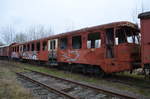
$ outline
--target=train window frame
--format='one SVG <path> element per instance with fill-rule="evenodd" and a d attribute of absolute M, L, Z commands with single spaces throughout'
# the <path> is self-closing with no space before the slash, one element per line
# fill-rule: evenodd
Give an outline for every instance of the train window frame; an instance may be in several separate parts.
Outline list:
<path fill-rule="evenodd" d="M 19 52 L 22 52 L 23 50 L 23 48 L 21 44 L 19 47 Z"/>
<path fill-rule="evenodd" d="M 87 38 L 87 47 L 88 49 L 93 48 L 101 48 L 102 41 L 101 37 L 101 33 L 99 32 L 91 32 L 93 33 L 88 33 Z M 95 35 L 96 37 L 92 37 Z M 93 42 L 92 40 L 93 38 Z M 98 36 L 96 36 L 96 35 L 97 35 Z M 93 44 L 93 45 L 92 46 L 92 44 Z"/>
<path fill-rule="evenodd" d="M 55 40 L 50 40 L 50 50 L 54 49 L 55 51 L 56 47 L 56 40 L 54 39 Z M 54 45 L 53 46 L 53 44 L 54 44 Z"/>
<path fill-rule="evenodd" d="M 40 48 L 41 46 L 40 41 L 36 43 L 36 51 L 40 51 L 41 49 Z"/>
<path fill-rule="evenodd" d="M 17 46 L 17 52 L 19 52 L 19 46 Z"/>
<path fill-rule="evenodd" d="M 23 52 L 27 51 L 26 50 L 26 45 L 24 43 L 23 48 Z"/>
<path fill-rule="evenodd" d="M 72 49 L 82 49 L 82 36 L 80 35 L 76 35 L 78 36 L 72 36 Z"/>
<path fill-rule="evenodd" d="M 33 42 L 31 45 L 31 51 L 35 51 L 35 44 Z"/>
<path fill-rule="evenodd" d="M 118 45 L 124 43 L 128 43 L 139 44 L 139 34 L 138 36 L 139 32 L 138 34 L 133 31 L 132 29 L 128 28 L 121 28 L 123 29 L 119 29 L 116 31 L 115 44 L 116 45 Z"/>
<path fill-rule="evenodd" d="M 30 44 L 27 44 L 27 51 L 30 51 Z"/>
<path fill-rule="evenodd" d="M 42 50 L 45 51 L 47 50 L 47 41 L 43 41 L 42 44 Z"/>
<path fill-rule="evenodd" d="M 115 35 L 115 45 L 118 45 L 123 43 L 127 43 L 127 35 L 125 30 L 123 29 L 125 28 L 118 28 L 120 29 L 116 30 Z"/>
<path fill-rule="evenodd" d="M 60 45 L 59 46 L 61 50 L 64 50 L 68 48 L 68 38 L 66 37 L 62 37 L 64 38 L 60 38 L 59 42 L 60 40 Z M 62 45 L 62 41 L 66 44 L 64 45 L 63 43 Z"/>

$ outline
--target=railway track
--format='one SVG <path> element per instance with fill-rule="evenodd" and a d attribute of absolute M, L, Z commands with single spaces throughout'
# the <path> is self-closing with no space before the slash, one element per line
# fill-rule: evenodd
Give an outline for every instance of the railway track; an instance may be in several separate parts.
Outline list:
<path fill-rule="evenodd" d="M 109 97 L 111 99 L 113 98 L 113 99 L 115 98 L 115 99 L 120 99 L 121 98 L 121 99 L 123 98 L 123 99 L 150 99 L 145 97 L 144 96 L 136 95 L 136 94 L 131 94 L 130 92 L 129 93 L 128 92 L 127 93 L 126 92 L 124 93 L 124 92 L 119 92 L 119 91 L 117 91 L 116 90 L 114 91 L 114 89 L 108 89 L 102 86 L 99 87 L 94 85 L 94 86 L 93 85 L 92 86 L 84 83 L 82 82 L 82 83 L 81 82 L 73 81 L 73 80 L 69 80 L 69 79 L 63 79 L 64 78 L 56 77 L 57 76 L 50 75 L 45 73 L 37 72 L 37 71 L 33 71 L 34 70 L 27 69 L 23 67 L 19 67 L 12 64 L 10 64 L 11 65 L 11 68 L 12 66 L 17 68 L 23 69 L 29 71 L 29 72 L 22 72 L 22 73 L 17 73 L 17 75 L 20 75 L 20 77 L 26 78 L 26 80 L 32 81 L 32 83 L 35 83 L 37 81 L 38 83 L 42 83 L 42 84 L 39 84 L 40 86 L 44 86 L 44 88 L 54 92 L 55 93 L 59 94 L 59 97 L 61 96 L 62 97 L 62 96 L 65 97 L 65 95 L 62 95 L 65 94 L 67 90 L 67 94 L 69 93 L 69 96 L 72 96 L 70 97 L 71 99 L 73 98 L 78 99 L 82 98 L 82 99 L 95 99 L 96 94 L 97 96 L 102 96 L 100 98 L 102 98 L 102 99 L 108 99 Z M 66 88 L 64 87 L 64 89 L 59 89 L 59 91 L 62 91 L 63 92 L 63 94 L 60 93 L 59 92 L 57 92 L 57 88 L 55 89 L 55 86 L 53 87 L 53 83 L 55 83 L 56 80 L 56 83 L 61 86 L 70 86 L 70 85 L 75 87 L 69 87 L 68 88 L 67 87 Z M 74 95 L 74 94 L 72 94 L 70 95 L 69 91 L 71 91 L 75 89 L 76 90 L 77 89 L 77 90 L 80 90 L 81 89 L 81 91 L 79 91 L 80 93 L 79 97 L 78 95 Z M 50 79 L 53 81 L 54 80 L 54 82 L 53 83 L 48 83 Z M 46 88 L 47 87 L 47 85 L 51 87 L 52 85 L 53 89 L 50 88 Z M 36 76 L 34 77 L 34 75 L 39 75 L 37 77 Z M 89 93 L 86 97 L 86 93 Z M 92 90 L 92 92 L 90 92 L 90 90 Z M 89 91 L 89 92 L 85 92 L 85 91 Z M 83 90 L 81 89 L 82 86 Z M 35 80 L 35 81 L 32 81 L 32 80 Z M 81 86 L 81 87 L 78 87 L 78 86 Z M 85 92 L 85 93 L 82 93 L 82 92 Z M 88 96 L 88 95 L 91 95 L 91 96 Z M 96 98 L 96 99 L 99 99 L 99 98 Z M 27 79 L 28 77 L 29 79 Z M 25 76 L 25 77 L 22 76 Z M 45 79 L 42 78 L 45 78 Z M 118 82 L 118 81 L 115 81 Z M 44 84 L 44 85 L 41 85 Z M 92 93 L 92 94 L 89 94 Z M 56 98 L 53 98 L 56 99 Z M 44 80 L 44 82 L 43 81 Z M 50 81 L 50 82 L 52 82 Z M 59 81 L 57 82 L 57 81 Z M 46 83 L 46 82 L 48 82 Z M 68 83 L 66 84 L 66 83 Z M 71 98 L 71 97 L 73 97 Z M 50 99 L 52 99 L 50 98 Z M 12 68 L 13 69 L 13 68 Z M 46 78 L 45 77 L 46 77 Z M 30 80 L 29 79 L 30 79 Z M 41 79 L 41 80 L 40 79 Z M 43 80 L 42 79 L 43 79 Z M 40 80 L 40 81 L 39 81 Z M 41 81 L 42 81 L 42 82 Z M 37 84 L 37 83 L 36 83 Z M 64 84 L 64 85 L 63 84 Z M 46 86 L 45 85 L 46 85 Z M 84 87 L 84 88 L 83 87 Z M 102 87 L 102 88 L 101 87 Z M 85 97 L 84 97 L 85 96 Z M 93 98 L 94 97 L 94 98 Z M 47 98 L 46 98 L 47 99 Z M 66 99 L 66 98 L 65 99 Z"/>
<path fill-rule="evenodd" d="M 20 73 L 15 73 L 19 76 L 19 80 L 22 79 L 20 80 L 24 82 L 22 83 L 29 82 L 27 83 L 31 85 L 28 86 L 32 86 L 39 87 L 35 89 L 37 90 L 41 89 L 39 90 L 45 90 L 49 91 L 49 94 L 54 94 L 53 95 L 53 99 L 57 97 L 57 98 L 64 99 L 78 99 L 75 97 L 65 93 L 62 91 L 55 88 L 51 86 L 49 86 L 46 84 L 40 82 L 31 78 L 24 75 Z M 47 96 L 44 97 L 46 97 L 50 96 L 50 95 L 49 96 L 47 92 Z"/>
<path fill-rule="evenodd" d="M 69 99 L 137 99 L 137 97 L 136 96 L 121 94 L 116 92 L 110 91 L 104 89 L 98 88 L 100 87 L 93 86 L 83 83 L 66 79 L 61 78 L 51 75 L 48 74 L 35 71 L 28 71 L 30 72 L 15 73 L 21 77 L 25 78 L 25 79 L 37 84 L 44 87 L 45 88 L 58 94 Z"/>

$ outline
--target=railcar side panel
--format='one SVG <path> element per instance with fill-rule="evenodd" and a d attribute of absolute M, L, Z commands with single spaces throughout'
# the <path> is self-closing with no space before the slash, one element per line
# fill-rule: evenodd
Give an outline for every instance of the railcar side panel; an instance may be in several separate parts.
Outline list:
<path fill-rule="evenodd" d="M 141 24 L 141 44 L 142 48 L 141 51 L 142 59 L 141 57 L 142 61 L 142 67 L 146 69 L 149 69 L 150 71 L 150 12 L 144 12 L 146 13 L 141 13 L 139 16 Z"/>

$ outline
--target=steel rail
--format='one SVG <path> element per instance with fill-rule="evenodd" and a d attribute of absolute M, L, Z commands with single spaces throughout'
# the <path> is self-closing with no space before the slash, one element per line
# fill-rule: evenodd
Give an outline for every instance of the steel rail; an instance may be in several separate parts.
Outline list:
<path fill-rule="evenodd" d="M 36 83 L 41 86 L 42 86 L 47 89 L 56 93 L 64 96 L 69 98 L 70 99 L 78 99 L 78 98 L 68 94 L 62 91 L 55 88 L 49 86 L 38 81 L 31 79 L 31 78 L 24 75 L 20 73 L 15 72 L 17 73 L 16 74 L 24 78 L 29 80 L 34 83 Z"/>
<path fill-rule="evenodd" d="M 136 99 L 139 97 L 133 96 L 131 96 L 127 94 L 123 94 L 119 93 L 104 89 L 94 86 L 79 82 L 67 79 L 58 77 L 56 76 L 45 73 L 40 72 L 28 69 L 27 70 L 37 73 L 47 76 L 57 79 L 61 80 L 75 84 L 85 87 L 90 88 L 96 90 L 100 92 L 103 92 L 111 94 L 116 96 L 123 97 L 129 99 Z"/>

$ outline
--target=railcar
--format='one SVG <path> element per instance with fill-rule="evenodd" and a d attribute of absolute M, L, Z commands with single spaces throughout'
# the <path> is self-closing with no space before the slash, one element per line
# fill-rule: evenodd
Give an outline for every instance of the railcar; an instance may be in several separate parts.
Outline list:
<path fill-rule="evenodd" d="M 145 71 L 150 74 L 150 12 L 147 12 L 139 14 L 139 16 L 138 16 L 141 20 L 140 19 L 141 27 L 141 54 L 142 58 L 141 56 L 142 63 L 141 64 L 144 70 Z"/>
<path fill-rule="evenodd" d="M 139 35 L 139 31 L 138 26 L 132 23 L 128 22 L 124 21 L 126 22 L 116 22 L 97 26 L 91 27 L 86 28 L 78 30 L 60 34 L 37 40 L 35 40 L 19 44 L 14 44 L 11 48 L 11 57 L 26 60 L 30 60 L 42 62 L 46 62 L 47 64 L 54 65 L 58 65 L 58 67 L 66 66 L 69 68 L 76 69 L 80 70 L 84 72 L 91 71 L 95 71 L 108 73 L 119 72 L 128 70 L 132 70 L 140 67 L 139 62 L 140 64 L 140 54 Z M 59 65 L 61 64 L 66 64 L 64 65 Z"/>
<path fill-rule="evenodd" d="M 10 56 L 9 53 L 10 55 L 9 50 L 9 45 L 4 45 L 6 46 L 0 46 L 0 57 L 3 58 L 8 58 Z"/>

